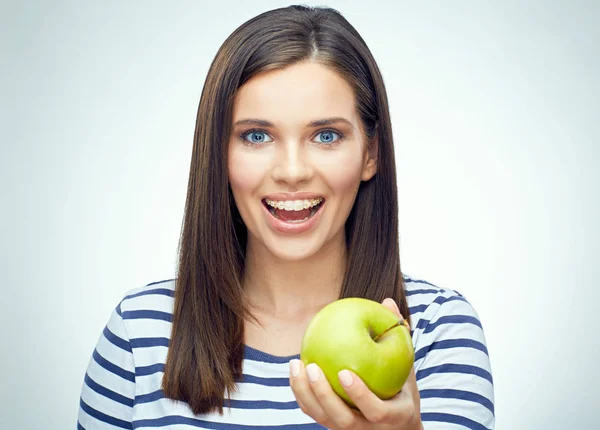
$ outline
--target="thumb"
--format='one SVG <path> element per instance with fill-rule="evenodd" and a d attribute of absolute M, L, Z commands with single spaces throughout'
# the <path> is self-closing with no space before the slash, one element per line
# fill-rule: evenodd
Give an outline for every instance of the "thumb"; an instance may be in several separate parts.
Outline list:
<path fill-rule="evenodd" d="M 396 303 L 393 299 L 389 298 L 387 298 L 383 300 L 382 305 L 387 308 L 393 312 L 401 318 L 403 318 Z"/>
<path fill-rule="evenodd" d="M 409 331 L 409 333 L 411 329 L 409 324 L 407 320 L 402 316 L 398 307 L 396 303 L 393 299 L 389 298 L 386 298 L 382 303 L 382 305 L 390 310 L 396 314 L 399 318 L 399 323 L 404 325 Z"/>

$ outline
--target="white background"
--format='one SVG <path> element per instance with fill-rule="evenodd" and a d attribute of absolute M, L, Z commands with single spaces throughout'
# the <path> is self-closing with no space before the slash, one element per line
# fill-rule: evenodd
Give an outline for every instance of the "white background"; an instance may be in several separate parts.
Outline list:
<path fill-rule="evenodd" d="M 465 294 L 478 311 L 485 329 L 495 381 L 497 428 L 514 430 L 597 429 L 600 349 L 595 314 L 599 301 L 600 173 L 599 2 L 590 1 L 407 2 L 330 1 L 363 35 L 378 62 L 388 88 L 395 139 L 399 182 L 402 271 Z M 7 429 L 75 429 L 80 389 L 89 358 L 108 317 L 127 290 L 173 277 L 189 168 L 196 111 L 207 70 L 219 46 L 236 27 L 261 12 L 290 4 L 282 1 L 154 2 L 12 2 L 0 5 L 1 116 L 0 196 L 2 285 L 0 427 Z"/>

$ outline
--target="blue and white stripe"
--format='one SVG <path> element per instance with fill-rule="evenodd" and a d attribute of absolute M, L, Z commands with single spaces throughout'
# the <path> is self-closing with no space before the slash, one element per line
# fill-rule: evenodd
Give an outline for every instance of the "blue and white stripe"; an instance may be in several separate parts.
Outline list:
<path fill-rule="evenodd" d="M 232 403 L 221 417 L 218 413 L 195 416 L 186 403 L 164 398 L 161 383 L 171 330 L 175 281 L 167 280 L 129 291 L 113 312 L 99 339 L 89 363 L 82 387 L 77 428 L 89 430 L 106 429 L 142 429 L 167 428 L 176 430 L 204 428 L 209 429 L 236 429 L 279 428 L 304 430 L 322 428 L 300 410 L 289 385 L 289 360 L 298 356 L 277 357 L 246 346 L 243 367 L 243 378 L 238 384 L 238 390 L 231 395 Z M 405 276 L 408 302 L 411 311 L 413 340 L 415 351 L 415 370 L 421 398 L 421 416 L 426 430 L 475 429 L 494 429 L 494 401 L 492 373 L 482 325 L 476 312 L 463 296 L 456 291 L 440 288 L 427 282 Z"/>

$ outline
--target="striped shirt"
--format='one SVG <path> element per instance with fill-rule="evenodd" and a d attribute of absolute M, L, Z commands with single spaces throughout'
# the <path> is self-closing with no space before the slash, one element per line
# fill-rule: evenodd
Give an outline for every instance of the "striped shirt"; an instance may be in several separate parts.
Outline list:
<path fill-rule="evenodd" d="M 323 428 L 300 410 L 289 384 L 289 360 L 300 356 L 278 357 L 246 346 L 243 363 L 243 377 L 229 407 L 225 406 L 223 416 L 216 413 L 194 415 L 187 403 L 165 398 L 160 388 L 171 331 L 175 281 L 169 280 L 151 284 L 128 292 L 112 313 L 89 362 L 82 386 L 77 428 L 89 430 L 106 429 L 148 429 L 163 427 L 176 430 L 191 429 L 233 429 L 280 428 L 306 430 Z M 405 275 L 406 292 L 412 320 L 411 332 L 415 351 L 415 372 L 421 400 L 421 416 L 425 430 L 473 429 L 478 430 L 493 429 L 495 424 L 493 381 L 483 328 L 476 312 L 463 295 L 453 290 L 443 289 L 421 280 L 411 279 Z"/>

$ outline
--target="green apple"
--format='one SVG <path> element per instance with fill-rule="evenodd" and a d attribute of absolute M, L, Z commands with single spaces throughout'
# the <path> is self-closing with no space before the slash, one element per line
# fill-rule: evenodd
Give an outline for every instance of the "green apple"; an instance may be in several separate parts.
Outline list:
<path fill-rule="evenodd" d="M 305 366 L 315 362 L 321 369 L 335 392 L 351 407 L 356 407 L 347 395 L 338 378 L 338 372 L 346 368 L 358 375 L 375 395 L 384 400 L 392 397 L 399 392 L 407 379 L 414 363 L 414 350 L 409 327 L 405 320 L 400 320 L 396 314 L 378 302 L 360 298 L 346 298 L 332 302 L 319 311 L 310 322 L 304 335 L 301 348 L 301 359 Z"/>

